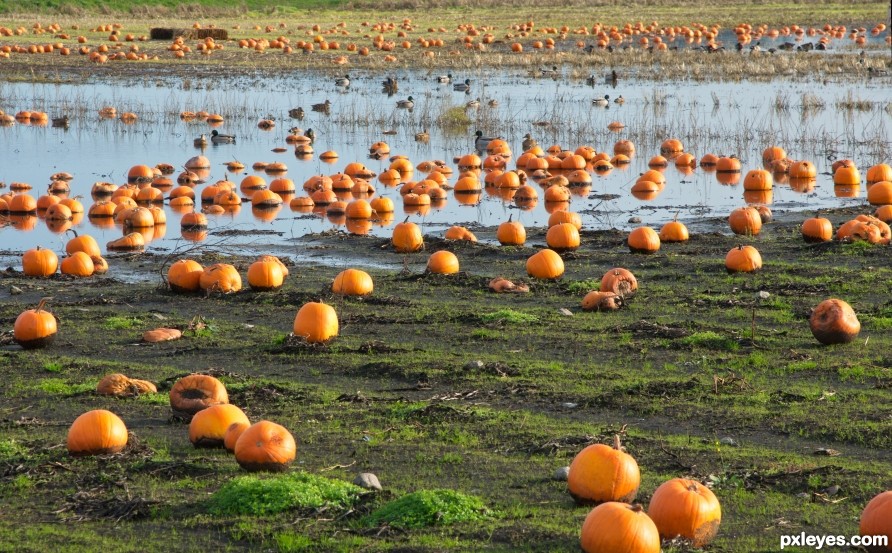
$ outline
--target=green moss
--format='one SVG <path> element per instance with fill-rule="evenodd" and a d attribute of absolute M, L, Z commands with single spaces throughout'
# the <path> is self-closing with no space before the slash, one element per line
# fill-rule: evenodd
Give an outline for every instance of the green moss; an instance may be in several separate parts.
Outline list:
<path fill-rule="evenodd" d="M 700 347 L 708 349 L 735 351 L 740 348 L 737 342 L 731 339 L 712 331 L 703 331 L 694 333 L 682 339 L 681 342 L 688 346 Z"/>
<path fill-rule="evenodd" d="M 113 330 L 120 330 L 136 328 L 142 324 L 138 318 L 125 316 L 113 316 L 105 319 L 102 324 L 104 329 Z"/>
<path fill-rule="evenodd" d="M 2 439 L 0 442 L 0 462 L 6 461 L 23 457 L 27 455 L 27 449 L 13 439 Z"/>
<path fill-rule="evenodd" d="M 481 321 L 488 323 L 501 323 L 518 324 L 538 322 L 540 317 L 510 309 L 503 309 L 492 313 L 484 314 L 480 316 Z"/>
<path fill-rule="evenodd" d="M 346 509 L 356 501 L 362 491 L 358 486 L 345 482 L 321 477 L 301 472 L 297 473 L 267 477 L 253 475 L 237 477 L 226 484 L 211 497 L 207 509 L 213 514 L 267 515 L 293 509 L 315 509 L 325 506 Z"/>
<path fill-rule="evenodd" d="M 438 490 L 424 490 L 408 494 L 383 506 L 364 519 L 366 525 L 375 526 L 385 523 L 395 527 L 414 528 L 438 525 L 447 525 L 462 522 L 480 521 L 491 517 L 491 513 L 480 498 L 464 494 L 453 490 L 440 489 Z"/>

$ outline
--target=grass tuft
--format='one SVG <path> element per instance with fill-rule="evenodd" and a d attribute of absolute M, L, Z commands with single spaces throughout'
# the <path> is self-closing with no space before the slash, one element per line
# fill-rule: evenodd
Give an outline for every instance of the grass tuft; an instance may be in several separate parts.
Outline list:
<path fill-rule="evenodd" d="M 295 473 L 270 477 L 250 475 L 235 478 L 226 484 L 210 498 L 208 509 L 213 514 L 253 515 L 258 516 L 272 514 L 293 509 L 317 509 L 324 506 L 345 509 L 354 504 L 362 492 L 361 488 L 349 483 L 304 473 Z"/>
<path fill-rule="evenodd" d="M 372 527 L 386 523 L 392 526 L 407 528 L 417 528 L 438 525 L 447 525 L 462 522 L 480 521 L 492 517 L 491 513 L 480 498 L 464 494 L 453 490 L 441 489 L 437 490 L 424 490 L 412 493 L 386 504 L 366 517 L 364 521 Z"/>
<path fill-rule="evenodd" d="M 484 314 L 480 316 L 481 321 L 488 323 L 504 323 L 517 324 L 539 322 L 539 317 L 510 309 L 504 309 L 492 313 Z"/>

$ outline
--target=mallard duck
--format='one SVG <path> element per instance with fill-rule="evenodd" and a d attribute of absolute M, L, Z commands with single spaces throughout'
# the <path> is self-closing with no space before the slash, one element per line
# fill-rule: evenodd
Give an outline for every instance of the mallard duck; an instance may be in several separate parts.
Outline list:
<path fill-rule="evenodd" d="M 597 80 L 597 76 L 594 74 L 590 74 L 586 79 L 586 84 L 591 85 L 589 86 L 596 84 Z"/>
<path fill-rule="evenodd" d="M 309 128 L 304 132 L 304 136 L 305 136 L 310 139 L 311 142 L 315 140 L 315 135 L 314 131 L 310 128 Z"/>
<path fill-rule="evenodd" d="M 348 74 L 345 74 L 343 77 L 337 78 L 336 77 L 335 84 L 338 87 L 349 87 L 350 83 L 350 78 Z"/>
<path fill-rule="evenodd" d="M 597 98 L 593 99 L 592 104 L 599 107 L 605 107 L 609 105 L 609 95 L 605 94 L 603 98 Z"/>
<path fill-rule="evenodd" d="M 201 134 L 198 138 L 195 138 L 193 142 L 195 147 L 203 147 L 207 146 L 208 143 L 207 138 L 205 134 Z"/>
<path fill-rule="evenodd" d="M 481 103 L 479 98 L 475 99 L 466 103 L 466 108 L 475 109 L 480 107 Z"/>
<path fill-rule="evenodd" d="M 450 72 L 449 74 L 445 75 L 438 76 L 436 79 L 437 82 L 441 84 L 447 84 L 451 82 L 452 76 Z"/>
<path fill-rule="evenodd" d="M 326 112 L 326 113 L 330 110 L 331 102 L 328 100 L 324 101 L 326 102 L 314 104 L 311 107 L 313 111 L 318 112 Z"/>
<path fill-rule="evenodd" d="M 422 132 L 416 133 L 415 136 L 415 140 L 419 142 L 426 142 L 428 141 L 430 137 L 429 133 L 427 129 L 426 129 Z"/>
<path fill-rule="evenodd" d="M 620 96 L 615 99 L 614 102 L 614 103 L 619 104 L 621 105 L 625 103 L 625 100 L 621 94 Z"/>
<path fill-rule="evenodd" d="M 289 116 L 296 119 L 300 120 L 303 119 L 304 115 L 305 115 L 304 111 L 302 107 L 296 107 L 298 108 L 293 108 L 289 110 Z"/>
<path fill-rule="evenodd" d="M 395 105 L 399 108 L 404 108 L 408 109 L 414 107 L 414 100 L 412 96 L 410 96 L 404 100 L 398 100 Z"/>
<path fill-rule="evenodd" d="M 457 83 L 452 86 L 455 91 L 461 91 L 465 92 L 470 90 L 471 86 L 471 82 L 470 79 L 465 79 L 465 81 L 461 83 Z"/>
<path fill-rule="evenodd" d="M 69 128 L 69 118 L 66 114 L 62 116 L 57 118 L 52 118 L 52 126 L 59 128 Z"/>
<path fill-rule="evenodd" d="M 540 76 L 545 77 L 556 77 L 560 74 L 556 65 L 555 65 L 550 69 L 544 68 L 540 70 Z"/>
<path fill-rule="evenodd" d="M 233 135 L 228 135 L 220 134 L 216 129 L 211 132 L 211 141 L 215 144 L 222 144 L 229 143 L 234 144 L 236 141 L 236 137 Z"/>
<path fill-rule="evenodd" d="M 532 139 L 531 133 L 527 133 L 524 138 L 522 145 L 522 150 L 527 151 L 536 146 L 537 146 L 537 142 L 533 137 Z"/>
<path fill-rule="evenodd" d="M 475 134 L 475 140 L 474 144 L 476 150 L 481 151 L 486 150 L 486 149 L 491 141 L 501 139 L 498 137 L 484 137 L 483 132 L 478 130 Z"/>

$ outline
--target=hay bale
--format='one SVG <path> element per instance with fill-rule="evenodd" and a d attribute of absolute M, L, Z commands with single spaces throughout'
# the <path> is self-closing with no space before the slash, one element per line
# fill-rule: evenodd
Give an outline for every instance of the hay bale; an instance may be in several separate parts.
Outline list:
<path fill-rule="evenodd" d="M 193 38 L 203 39 L 209 37 L 213 38 L 215 40 L 228 40 L 228 31 L 224 29 L 210 28 L 206 29 L 202 28 L 203 29 L 197 29 L 193 31 Z"/>
<path fill-rule="evenodd" d="M 224 29 L 208 28 L 209 29 L 173 28 L 151 28 L 149 37 L 153 40 L 172 40 L 179 36 L 185 39 L 203 39 L 210 37 L 216 40 L 228 40 L 228 31 Z"/>

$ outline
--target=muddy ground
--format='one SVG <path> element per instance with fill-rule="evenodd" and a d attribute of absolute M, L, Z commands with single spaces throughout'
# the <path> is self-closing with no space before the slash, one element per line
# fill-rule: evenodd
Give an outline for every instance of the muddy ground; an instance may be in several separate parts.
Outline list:
<path fill-rule="evenodd" d="M 657 255 L 630 255 L 620 231 L 584 231 L 580 249 L 564 255 L 567 272 L 558 282 L 535 282 L 525 275 L 525 259 L 544 244 L 544 229 L 529 229 L 529 244 L 521 248 L 449 242 L 428 234 L 425 252 L 400 256 L 383 239 L 327 234 L 257 249 L 257 254 L 285 248 L 291 275 L 279 291 L 206 296 L 174 294 L 161 285 L 167 251 L 109 257 L 109 275 L 81 280 L 23 278 L 17 265 L 0 273 L 0 328 L 11 331 L 16 315 L 45 296 L 61 324 L 57 340 L 47 349 L 23 351 L 4 333 L 0 361 L 0 551 L 152 551 L 156 550 L 275 551 L 577 551 L 580 526 L 589 508 L 576 506 L 553 472 L 589 443 L 608 442 L 618 432 L 643 471 L 639 501 L 646 505 L 655 488 L 668 477 L 689 476 L 710 483 L 723 505 L 722 528 L 710 551 L 774 551 L 782 533 L 856 534 L 859 512 L 871 497 L 892 487 L 892 301 L 890 247 L 832 243 L 809 245 L 800 240 L 798 213 L 768 224 L 758 238 L 732 236 L 720 221 L 683 244 L 665 244 Z M 288 427 L 299 443 L 295 469 L 348 481 L 361 471 L 376 472 L 384 487 L 351 512 L 293 511 L 268 516 L 210 516 L 208 496 L 242 471 L 226 452 L 192 448 L 185 423 L 171 415 L 166 392 L 178 377 L 194 372 L 217 374 L 252 421 L 270 419 Z M 389 500 L 418 489 L 450 488 L 482 497 L 493 513 L 489 521 L 412 530 L 364 525 L 361 516 Z M 67 427 L 82 411 L 107 408 L 123 417 L 132 439 L 124 454 L 84 459 L 69 458 L 65 446 Z M 858 341 L 844 346 L 821 347 L 808 330 L 808 309 L 830 296 L 851 302 L 863 325 Z M 583 313 L 579 301 L 608 268 L 624 265 L 636 274 L 641 290 L 616 313 Z M 288 338 L 296 311 L 304 302 L 321 299 L 335 306 L 342 334 L 325 346 L 307 347 Z M 96 381 L 112 371 L 155 381 L 162 393 L 126 399 L 96 396 Z M 376 291 L 364 300 L 331 296 L 328 285 L 341 268 L 392 266 L 372 271 Z M 766 267 L 754 275 L 726 275 L 724 253 L 739 243 L 752 243 L 761 251 Z M 463 271 L 450 277 L 423 273 L 428 254 L 440 248 L 456 252 Z M 182 340 L 155 345 L 141 343 L 142 332 L 160 325 L 184 329 Z M 492 294 L 487 281 L 500 275 L 530 283 L 530 294 Z M 230 257 L 217 251 L 191 257 L 202 263 L 231 262 L 244 276 L 253 256 Z M 315 254 L 344 261 L 337 266 L 292 262 Z M 836 226 L 854 213 L 840 210 L 829 215 Z M 474 229 L 481 240 L 493 241 L 494 229 Z M 675 541 L 663 551 L 688 551 L 690 547 Z"/>

